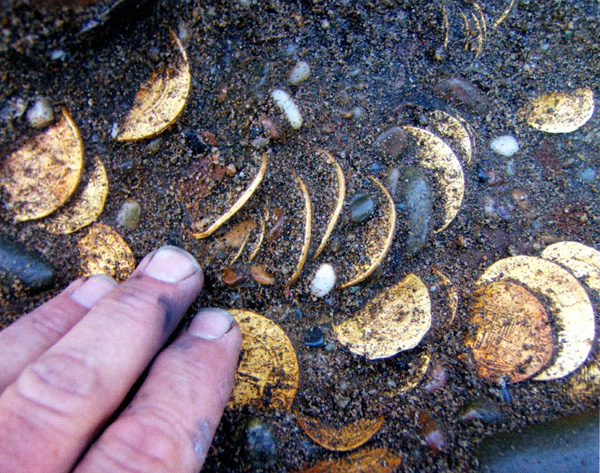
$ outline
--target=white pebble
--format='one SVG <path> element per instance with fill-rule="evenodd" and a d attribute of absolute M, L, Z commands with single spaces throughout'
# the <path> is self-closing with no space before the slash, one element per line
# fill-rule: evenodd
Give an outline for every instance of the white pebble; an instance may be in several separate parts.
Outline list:
<path fill-rule="evenodd" d="M 54 112 L 50 100 L 47 98 L 38 98 L 32 106 L 28 110 L 26 116 L 30 125 L 35 128 L 42 128 L 51 124 L 54 119 Z"/>
<path fill-rule="evenodd" d="M 322 264 L 318 269 L 313 279 L 310 284 L 310 289 L 313 296 L 318 297 L 323 297 L 331 291 L 335 285 L 336 277 L 334 269 L 330 264 Z"/>
<path fill-rule="evenodd" d="M 490 148 L 496 153 L 505 157 L 509 157 L 517 153 L 519 149 L 519 145 L 515 137 L 510 135 L 506 135 L 495 138 L 490 144 Z"/>
<path fill-rule="evenodd" d="M 289 94 L 284 91 L 279 89 L 276 89 L 271 92 L 271 96 L 277 105 L 280 109 L 286 116 L 292 128 L 297 129 L 301 127 L 303 122 L 302 117 L 298 108 L 291 98 Z"/>
<path fill-rule="evenodd" d="M 299 61 L 292 70 L 289 76 L 289 83 L 292 85 L 296 85 L 306 80 L 310 77 L 310 67 L 308 63 L 304 61 Z"/>

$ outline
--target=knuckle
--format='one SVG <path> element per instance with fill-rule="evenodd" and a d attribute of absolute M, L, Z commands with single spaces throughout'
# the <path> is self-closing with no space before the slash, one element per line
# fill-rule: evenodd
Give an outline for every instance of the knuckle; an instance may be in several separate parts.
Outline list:
<path fill-rule="evenodd" d="M 68 414 L 70 410 L 78 408 L 81 402 L 86 402 L 92 394 L 97 383 L 97 374 L 96 369 L 82 357 L 76 354 L 59 353 L 45 355 L 25 369 L 16 382 L 16 392 L 23 399 L 36 406 L 62 414 Z"/>
<path fill-rule="evenodd" d="M 121 466 L 125 471 L 146 472 L 160 472 L 187 471 L 182 468 L 183 464 L 182 443 L 181 434 L 164 420 L 153 417 L 141 419 L 134 415 L 119 419 L 109 430 L 110 434 L 101 448 L 103 456 L 107 457 L 109 462 Z"/>

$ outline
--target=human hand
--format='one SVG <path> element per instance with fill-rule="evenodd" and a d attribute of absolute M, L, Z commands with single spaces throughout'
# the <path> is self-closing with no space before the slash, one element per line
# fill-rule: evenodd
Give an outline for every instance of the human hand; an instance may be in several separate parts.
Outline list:
<path fill-rule="evenodd" d="M 197 472 L 201 467 L 232 389 L 241 341 L 239 328 L 227 313 L 218 309 L 205 309 L 195 316 L 187 329 L 162 351 L 162 347 L 202 288 L 202 270 L 193 257 L 183 250 L 167 246 L 145 257 L 128 280 L 120 284 L 105 276 L 93 276 L 75 281 L 56 297 L 15 322 L 0 333 L 0 471 L 4 473 L 67 472 Z M 150 363 L 149 372 L 135 395 L 115 419 L 111 418 Z"/>

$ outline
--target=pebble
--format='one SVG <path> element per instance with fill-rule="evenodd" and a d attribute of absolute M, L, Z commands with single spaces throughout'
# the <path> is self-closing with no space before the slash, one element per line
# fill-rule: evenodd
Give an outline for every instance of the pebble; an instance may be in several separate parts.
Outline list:
<path fill-rule="evenodd" d="M 198 155 L 206 153 L 209 149 L 209 146 L 199 134 L 194 131 L 188 131 L 183 134 L 184 138 L 186 147 L 191 150 L 194 155 Z"/>
<path fill-rule="evenodd" d="M 599 436 L 599 411 L 597 407 L 588 411 L 533 425 L 526 428 L 499 434 L 486 438 L 480 445 L 477 453 L 482 471 L 498 473 L 526 472 L 531 473 L 559 472 L 580 473 L 598 472 L 600 467 L 598 454 Z"/>
<path fill-rule="evenodd" d="M 21 117 L 25 111 L 27 107 L 26 102 L 21 98 L 18 97 L 13 99 L 8 100 L 5 104 L 0 110 L 0 119 L 5 120 L 11 120 L 16 119 Z"/>
<path fill-rule="evenodd" d="M 400 169 L 394 167 L 389 170 L 386 180 L 386 184 L 389 192 L 393 199 L 396 200 L 398 193 L 399 184 L 400 178 Z"/>
<path fill-rule="evenodd" d="M 587 168 L 582 171 L 581 171 L 579 175 L 580 179 L 584 181 L 589 183 L 594 181 L 597 175 L 597 173 L 595 169 L 591 168 Z"/>
<path fill-rule="evenodd" d="M 469 421 L 473 420 L 485 422 L 501 422 L 503 419 L 503 415 L 498 404 L 490 399 L 485 397 L 479 397 L 469 400 L 459 411 L 459 419 L 462 421 Z"/>
<path fill-rule="evenodd" d="M 393 159 L 398 157 L 407 146 L 408 144 L 408 136 L 405 130 L 398 126 L 392 126 L 383 132 L 374 140 L 373 145 L 374 150 L 382 153 L 387 158 Z"/>
<path fill-rule="evenodd" d="M 318 269 L 313 279 L 310 284 L 310 290 L 312 295 L 319 298 L 323 297 L 331 291 L 335 285 L 336 277 L 333 266 L 329 264 L 322 264 Z"/>
<path fill-rule="evenodd" d="M 429 237 L 432 208 L 432 199 L 430 191 L 423 174 L 418 168 L 410 167 L 405 171 L 404 178 L 404 193 L 406 205 L 408 230 L 408 237 L 406 243 L 406 251 L 411 256 L 416 255 L 425 245 Z"/>
<path fill-rule="evenodd" d="M 250 269 L 251 276 L 253 280 L 259 284 L 264 285 L 271 285 L 275 284 L 275 280 L 272 275 L 269 274 L 266 269 L 263 265 L 252 265 Z"/>
<path fill-rule="evenodd" d="M 141 214 L 142 210 L 140 205 L 135 199 L 129 198 L 124 201 L 117 215 L 117 226 L 122 228 L 128 231 L 133 231 L 137 227 L 139 223 L 141 218 Z"/>
<path fill-rule="evenodd" d="M 272 429 L 269 424 L 259 419 L 252 419 L 247 425 L 244 432 L 243 447 L 243 455 L 245 459 L 252 467 L 257 469 L 262 468 L 266 468 L 274 465 L 277 458 L 277 449 Z"/>
<path fill-rule="evenodd" d="M 148 152 L 153 155 L 160 151 L 163 142 L 162 138 L 157 138 L 149 142 L 148 147 Z"/>
<path fill-rule="evenodd" d="M 436 363 L 433 367 L 430 381 L 424 386 L 424 389 L 429 392 L 435 391 L 441 388 L 446 384 L 447 380 L 447 374 L 445 368 L 440 363 Z"/>
<path fill-rule="evenodd" d="M 453 102 L 459 106 L 463 106 L 476 112 L 482 115 L 487 114 L 491 105 L 489 99 L 472 83 L 458 76 L 443 76 L 433 88 L 443 97 Z"/>
<path fill-rule="evenodd" d="M 502 156 L 507 157 L 511 157 L 519 151 L 519 145 L 517 139 L 513 136 L 509 135 L 505 135 L 496 138 L 491 141 L 490 145 L 490 149 L 496 153 Z"/>
<path fill-rule="evenodd" d="M 15 283 L 19 282 L 29 289 L 38 290 L 48 286 L 54 281 L 56 274 L 55 270 L 41 255 L 28 250 L 20 244 L 4 237 L 0 237 L 0 281 L 2 285 L 11 288 Z"/>
<path fill-rule="evenodd" d="M 297 129 L 301 128 L 303 121 L 300 111 L 288 93 L 280 89 L 276 89 L 271 92 L 272 98 L 278 107 L 285 115 L 293 129 Z"/>
<path fill-rule="evenodd" d="M 317 326 L 313 326 L 307 330 L 304 338 L 303 342 L 306 346 L 313 347 L 319 347 L 323 346 L 325 341 L 325 337 L 323 331 Z"/>
<path fill-rule="evenodd" d="M 306 80 L 310 77 L 311 72 L 310 67 L 308 63 L 304 61 L 299 61 L 294 67 L 290 73 L 289 78 L 289 83 L 292 85 L 297 85 Z"/>
<path fill-rule="evenodd" d="M 42 97 L 37 99 L 31 107 L 27 111 L 26 115 L 29 125 L 35 128 L 43 128 L 51 124 L 54 120 L 54 111 L 50 100 L 46 97 Z"/>
<path fill-rule="evenodd" d="M 427 413 L 419 410 L 415 414 L 417 430 L 419 434 L 434 453 L 440 453 L 446 446 L 445 436 L 436 420 Z"/>
<path fill-rule="evenodd" d="M 374 211 L 374 202 L 369 193 L 356 193 L 350 200 L 349 208 L 351 213 L 350 222 L 356 225 L 361 224 L 370 219 Z"/>
<path fill-rule="evenodd" d="M 243 277 L 230 268 L 228 267 L 222 270 L 220 277 L 222 282 L 229 287 L 233 287 L 237 285 L 241 280 L 242 282 Z"/>

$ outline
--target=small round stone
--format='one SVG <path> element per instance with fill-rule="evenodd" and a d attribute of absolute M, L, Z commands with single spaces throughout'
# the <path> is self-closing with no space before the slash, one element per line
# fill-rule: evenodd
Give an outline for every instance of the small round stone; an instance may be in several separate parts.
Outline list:
<path fill-rule="evenodd" d="M 333 266 L 329 264 L 322 264 L 318 269 L 310 285 L 310 289 L 313 296 L 318 297 L 323 297 L 331 291 L 335 285 L 336 277 Z"/>
<path fill-rule="evenodd" d="M 351 198 L 350 203 L 350 209 L 351 215 L 350 219 L 353 224 L 360 224 L 366 222 L 372 215 L 374 211 L 374 202 L 371 196 L 367 193 L 357 193 Z"/>
<path fill-rule="evenodd" d="M 126 200 L 122 205 L 117 216 L 117 225 L 129 231 L 134 230 L 138 225 L 140 221 L 141 217 L 141 207 L 137 201 L 131 198 Z"/>
<path fill-rule="evenodd" d="M 34 103 L 28 110 L 26 115 L 29 124 L 35 128 L 43 128 L 51 124 L 54 120 L 54 114 L 51 102 L 48 98 L 43 97 L 37 99 Z"/>
<path fill-rule="evenodd" d="M 49 285 L 54 281 L 56 274 L 55 270 L 39 253 L 30 251 L 18 243 L 0 236 L 0 285 L 9 289 L 17 282 L 21 284 L 26 288 L 34 290 L 41 289 Z"/>
<path fill-rule="evenodd" d="M 297 85 L 302 82 L 306 80 L 310 77 L 310 67 L 308 63 L 304 61 L 299 61 L 292 70 L 289 77 L 289 83 L 292 85 Z"/>
<path fill-rule="evenodd" d="M 303 342 L 306 346 L 313 347 L 319 347 L 323 346 L 325 341 L 325 337 L 323 331 L 317 326 L 313 326 L 307 330 Z"/>
<path fill-rule="evenodd" d="M 517 153 L 519 149 L 519 144 L 515 137 L 510 135 L 506 135 L 495 138 L 490 144 L 490 148 L 496 153 L 502 156 L 506 157 L 510 157 Z"/>

